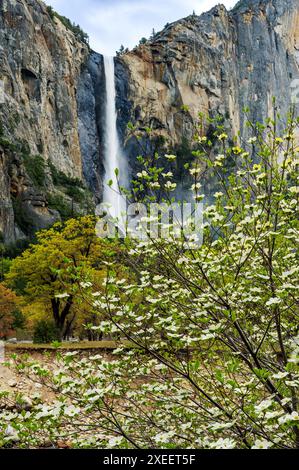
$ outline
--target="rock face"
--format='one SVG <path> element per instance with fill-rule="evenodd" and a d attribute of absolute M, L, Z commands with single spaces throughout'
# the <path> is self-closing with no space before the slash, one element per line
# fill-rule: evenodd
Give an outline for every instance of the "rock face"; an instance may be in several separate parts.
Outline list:
<path fill-rule="evenodd" d="M 84 170 L 90 173 L 88 162 L 83 162 L 79 134 L 84 148 L 84 127 L 89 125 L 88 119 L 92 120 L 88 145 L 96 147 L 96 138 L 92 136 L 95 126 L 95 119 L 79 107 L 82 93 L 78 93 L 79 82 L 87 76 L 85 70 L 90 54 L 88 46 L 77 39 L 73 33 L 38 0 L 3 0 L 0 4 L 0 77 L 3 94 L 0 109 L 1 137 L 5 137 L 4 145 L 0 149 L 1 169 L 4 173 L 0 177 L 0 228 L 6 241 L 13 241 L 22 236 L 16 214 L 11 207 L 18 205 L 23 218 L 35 230 L 51 225 L 60 215 L 48 207 L 46 192 L 54 190 L 48 163 L 52 164 L 56 170 L 61 171 L 70 177 L 82 180 Z M 30 156 L 41 155 L 45 162 L 45 182 L 42 188 L 38 188 L 26 170 L 24 155 Z M 86 101 L 87 106 L 93 107 L 94 93 L 91 87 Z M 83 125 L 78 110 L 82 111 L 85 121 Z M 88 76 L 86 82 L 81 88 L 89 87 Z M 15 147 L 9 150 L 8 142 Z"/>
<path fill-rule="evenodd" d="M 3 235 L 5 237 L 5 241 L 14 240 L 15 235 L 14 212 L 10 192 L 10 186 L 9 167 L 8 160 L 10 156 L 0 146 L 0 193 L 1 197 L 0 202 L 0 231 Z"/>
<path fill-rule="evenodd" d="M 103 57 L 99 54 L 92 52 L 82 71 L 78 84 L 77 99 L 78 107 L 79 133 L 83 174 L 89 186 L 95 195 L 97 200 L 101 199 L 103 190 L 102 177 L 104 172 L 103 161 L 103 150 L 104 145 L 103 136 L 105 109 L 105 78 L 103 61 Z"/>
<path fill-rule="evenodd" d="M 5 96 L 5 104 L 1 110 L 2 125 L 6 128 L 7 134 L 13 138 L 25 141 L 33 154 L 43 154 L 45 159 L 51 159 L 62 170 L 78 177 L 82 177 L 81 153 L 78 132 L 78 121 L 76 97 L 76 89 L 78 78 L 81 73 L 81 66 L 85 63 L 89 53 L 87 46 L 76 40 L 71 32 L 65 28 L 59 20 L 50 17 L 44 4 L 35 0 L 2 0 L 0 7 L 0 58 L 1 78 L 4 82 Z"/>
<path fill-rule="evenodd" d="M 221 4 L 200 16 L 193 15 L 166 26 L 164 30 L 132 51 L 116 58 L 116 78 L 119 133 L 132 167 L 139 151 L 134 141 L 129 138 L 127 125 L 130 120 L 140 131 L 149 127 L 155 137 L 165 140 L 169 148 L 175 148 L 191 138 L 199 112 L 215 117 L 221 115 L 230 134 L 246 138 L 246 128 L 242 108 L 249 106 L 251 120 L 263 120 L 275 112 L 271 97 L 276 96 L 275 108 L 285 115 L 289 111 L 292 93 L 298 96 L 299 62 L 299 0 L 242 0 L 229 12 Z M 50 224 L 60 216 L 49 203 L 49 193 L 61 197 L 53 178 L 53 167 L 71 178 L 81 181 L 92 190 L 96 201 L 102 197 L 104 131 L 105 79 L 102 56 L 92 51 L 39 0 L 2 0 L 0 4 L 0 84 L 4 91 L 4 99 L 0 107 L 0 229 L 6 241 L 12 241 L 23 236 L 22 217 L 30 221 L 33 231 Z M 36 183 L 30 163 L 35 155 L 40 155 L 45 163 L 43 185 Z"/>
<path fill-rule="evenodd" d="M 11 149 L 6 146 L 0 145 L 0 231 L 6 243 L 10 243 L 16 240 L 25 239 L 27 235 L 31 235 L 35 231 L 46 227 L 52 224 L 59 219 L 59 213 L 49 208 L 47 202 L 44 191 L 34 187 L 24 168 L 21 158 L 17 152 Z"/>
<path fill-rule="evenodd" d="M 250 106 L 250 117 L 254 120 L 262 120 L 273 115 L 273 105 L 272 98 L 276 96 L 276 107 L 284 116 L 290 110 L 293 81 L 299 77 L 299 0 L 242 0 L 229 13 L 224 6 L 219 5 L 199 17 L 194 15 L 166 26 L 162 32 L 155 35 L 152 39 L 121 58 L 125 72 L 124 76 L 128 75 L 128 88 L 123 98 L 130 108 L 130 120 L 140 128 L 151 127 L 156 134 L 164 136 L 172 146 L 180 144 L 184 136 L 190 139 L 199 111 L 213 117 L 220 115 L 225 119 L 227 127 L 235 135 L 241 130 L 241 136 L 246 137 L 243 108 Z M 120 88 L 119 93 L 124 94 Z"/>

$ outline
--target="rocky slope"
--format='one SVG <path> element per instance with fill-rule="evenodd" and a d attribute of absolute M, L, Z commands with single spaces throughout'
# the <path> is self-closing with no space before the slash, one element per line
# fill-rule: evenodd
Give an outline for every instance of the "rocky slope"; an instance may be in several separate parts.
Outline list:
<path fill-rule="evenodd" d="M 183 136 L 190 138 L 199 112 L 203 112 L 213 117 L 220 115 L 225 119 L 227 127 L 236 135 L 239 130 L 244 138 L 246 133 L 243 108 L 249 106 L 251 118 L 255 120 L 263 120 L 273 114 L 272 96 L 277 98 L 276 107 L 283 115 L 288 112 L 291 101 L 292 86 L 299 77 L 299 0 L 243 0 L 237 4 L 233 10 L 228 12 L 224 6 L 220 5 L 199 17 L 194 15 L 167 26 L 150 41 L 120 58 L 128 77 L 127 102 L 131 104 L 130 118 L 140 127 L 152 127 L 156 134 L 162 135 L 173 145 L 180 144 Z"/>
<path fill-rule="evenodd" d="M 90 56 L 89 48 L 75 37 L 57 18 L 51 16 L 43 3 L 35 0 L 3 0 L 0 4 L 0 78 L 3 91 L 0 109 L 1 136 L 0 141 L 0 230 L 7 242 L 23 236 L 20 223 L 16 224 L 16 206 L 18 206 L 26 228 L 26 220 L 35 230 L 50 224 L 59 217 L 58 211 L 49 208 L 46 193 L 54 190 L 51 174 L 48 163 L 52 163 L 57 171 L 61 171 L 70 177 L 82 180 L 82 158 L 79 136 L 79 122 L 77 102 L 77 85 L 81 75 L 82 68 Z M 40 169 L 40 173 L 44 173 L 44 181 L 35 181 L 36 163 L 33 157 L 41 154 L 46 166 Z M 64 197 L 58 193 L 57 198 Z"/>
<path fill-rule="evenodd" d="M 0 117 L 2 125 L 0 141 L 0 230 L 8 242 L 21 236 L 28 217 L 34 231 L 59 217 L 60 206 L 53 204 L 53 193 L 56 199 L 64 197 L 70 204 L 70 192 L 66 194 L 57 177 L 53 179 L 53 167 L 70 178 L 69 185 L 79 185 L 79 191 L 85 192 L 84 185 L 89 186 L 98 201 L 102 195 L 105 82 L 102 56 L 92 51 L 68 28 L 38 0 L 3 0 L 0 5 L 0 80 L 4 85 L 4 103 L 0 105 Z M 276 107 L 282 114 L 286 114 L 291 103 L 291 95 L 299 77 L 299 0 L 242 0 L 229 12 L 221 5 L 200 16 L 193 15 L 169 25 L 144 44 L 116 59 L 117 104 L 119 132 L 132 166 L 139 150 L 132 139 L 128 138 L 127 123 L 132 122 L 139 131 L 151 126 L 155 137 L 163 137 L 169 147 L 177 148 L 190 139 L 199 111 L 212 117 L 220 114 L 231 134 L 241 133 L 242 138 L 247 136 L 242 110 L 244 106 L 250 106 L 251 119 L 263 120 L 273 113 L 272 97 L 277 96 Z M 40 155 L 45 163 L 43 182 L 32 168 L 41 164 L 35 155 Z"/>

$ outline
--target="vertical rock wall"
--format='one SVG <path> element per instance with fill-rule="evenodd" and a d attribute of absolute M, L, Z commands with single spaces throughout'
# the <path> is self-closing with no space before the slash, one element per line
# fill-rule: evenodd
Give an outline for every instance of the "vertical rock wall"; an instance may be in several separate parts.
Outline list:
<path fill-rule="evenodd" d="M 132 51 L 116 58 L 116 76 L 118 121 L 119 133 L 132 167 L 140 150 L 128 136 L 127 124 L 130 120 L 141 132 L 148 127 L 152 128 L 153 136 L 164 140 L 170 148 L 177 148 L 184 141 L 190 141 L 199 111 L 212 117 L 221 115 L 229 132 L 234 136 L 240 131 L 241 138 L 246 138 L 243 108 L 249 106 L 251 119 L 261 121 L 273 113 L 272 97 L 276 96 L 276 110 L 286 116 L 291 103 L 292 86 L 299 77 L 299 0 L 242 0 L 229 12 L 221 4 L 200 16 L 193 15 L 168 25 L 152 38 Z M 0 230 L 6 241 L 13 241 L 24 235 L 16 216 L 21 213 L 22 225 L 31 224 L 33 231 L 48 225 L 59 217 L 59 213 L 48 205 L 49 192 L 59 198 L 61 193 L 54 186 L 50 166 L 87 185 L 98 202 L 102 197 L 105 89 L 105 78 L 102 56 L 92 51 L 39 0 L 2 0 L 0 4 L 0 80 L 4 87 L 4 101 L 0 107 Z M 35 165 L 35 155 L 40 155 L 45 163 L 45 182 L 41 188 L 35 183 L 25 163 Z"/>

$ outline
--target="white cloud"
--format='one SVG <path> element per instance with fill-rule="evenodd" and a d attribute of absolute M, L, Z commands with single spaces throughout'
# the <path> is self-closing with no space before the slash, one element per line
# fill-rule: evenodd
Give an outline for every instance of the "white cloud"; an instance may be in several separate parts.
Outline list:
<path fill-rule="evenodd" d="M 91 47 L 97 51 L 106 54 L 114 55 L 116 51 L 122 43 L 125 47 L 133 48 L 138 42 L 142 36 L 149 37 L 153 28 L 157 31 L 161 30 L 166 23 L 174 21 L 191 14 L 194 9 L 197 15 L 210 9 L 219 2 L 211 0 L 146 0 L 87 0 L 83 2 L 80 0 L 48 0 L 48 3 L 54 7 L 59 13 L 66 16 L 78 24 L 89 34 L 90 38 Z M 236 0 L 222 0 L 222 2 L 227 8 L 231 8 L 236 2 Z"/>

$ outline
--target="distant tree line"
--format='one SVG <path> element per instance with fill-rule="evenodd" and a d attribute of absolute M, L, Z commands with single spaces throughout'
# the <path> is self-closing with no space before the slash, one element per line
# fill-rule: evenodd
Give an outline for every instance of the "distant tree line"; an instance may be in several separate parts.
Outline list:
<path fill-rule="evenodd" d="M 73 32 L 76 38 L 81 41 L 87 45 L 89 45 L 89 37 L 87 33 L 83 31 L 80 25 L 76 25 L 73 21 L 72 23 L 68 18 L 57 13 L 51 6 L 47 6 L 47 9 L 48 13 L 52 20 L 54 20 L 56 16 L 63 24 L 66 28 Z"/>

